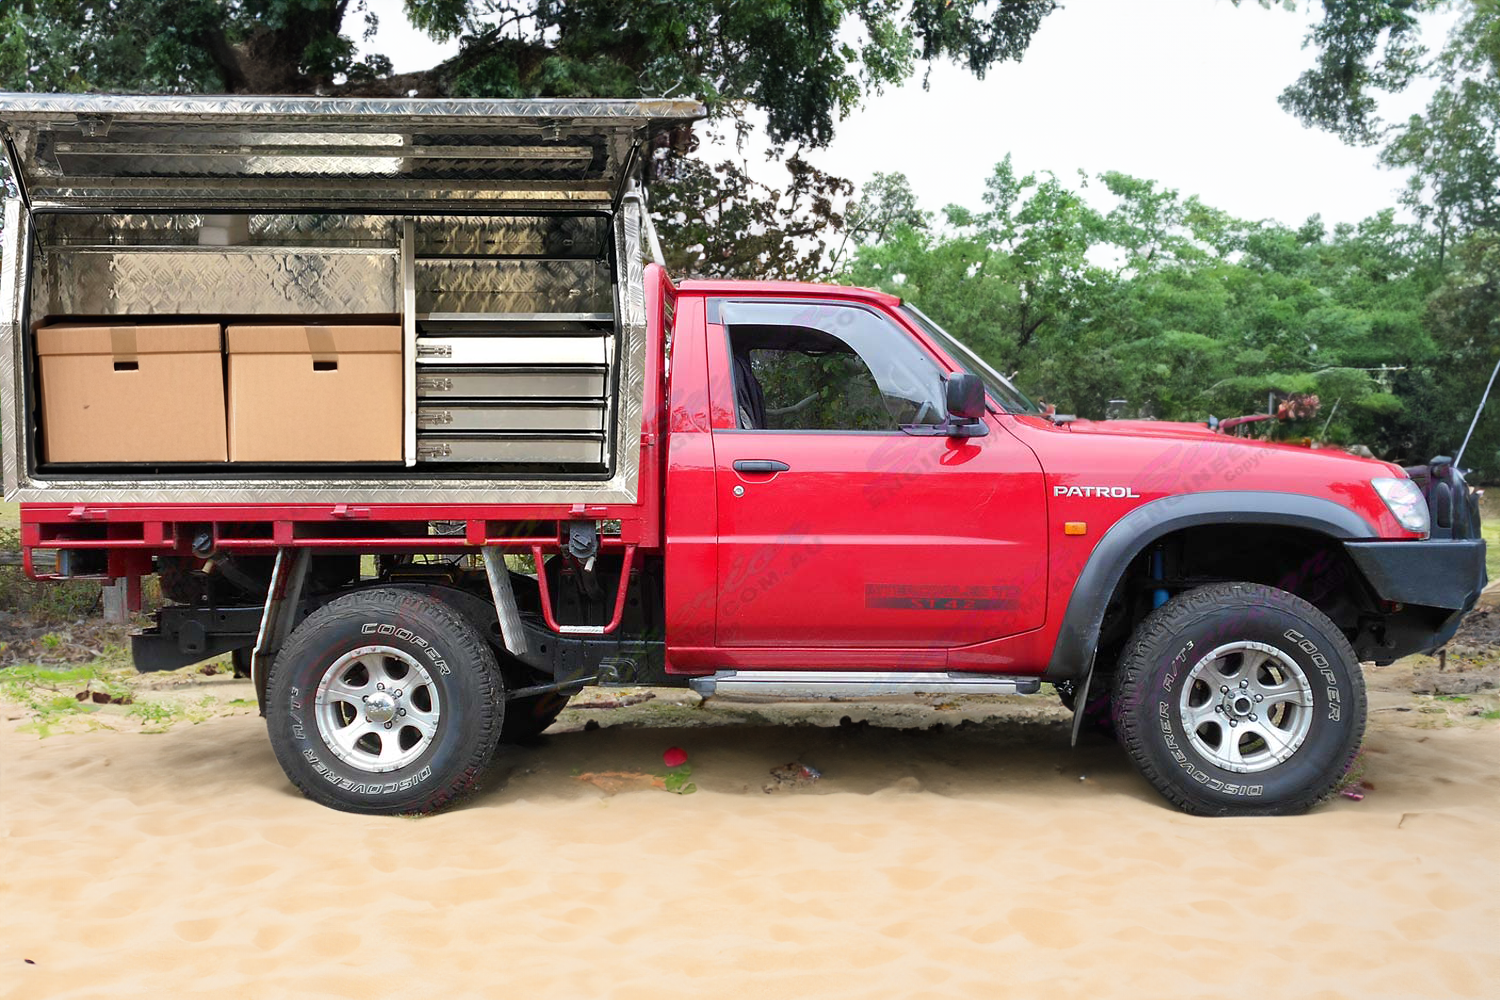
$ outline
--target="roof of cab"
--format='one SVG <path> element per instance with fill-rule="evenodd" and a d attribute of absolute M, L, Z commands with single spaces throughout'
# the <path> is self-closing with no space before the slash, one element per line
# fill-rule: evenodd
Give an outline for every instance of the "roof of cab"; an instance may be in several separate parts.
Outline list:
<path fill-rule="evenodd" d="M 790 281 L 764 281 L 729 279 L 688 279 L 677 284 L 680 291 L 714 295 L 805 298 L 809 297 L 836 298 L 873 302 L 892 308 L 901 306 L 902 298 L 879 290 L 861 287 Z"/>

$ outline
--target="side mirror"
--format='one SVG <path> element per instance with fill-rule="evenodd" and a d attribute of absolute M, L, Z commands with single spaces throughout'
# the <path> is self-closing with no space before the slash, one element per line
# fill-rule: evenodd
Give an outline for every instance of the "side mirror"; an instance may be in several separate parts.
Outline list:
<path fill-rule="evenodd" d="M 962 372 L 949 375 L 946 380 L 946 404 L 950 421 L 974 421 L 982 419 L 985 409 L 985 390 L 981 378 L 971 373 Z"/>
<path fill-rule="evenodd" d="M 981 379 L 972 373 L 962 372 L 949 375 L 945 380 L 945 401 L 947 416 L 941 424 L 921 423 L 900 425 L 903 432 L 911 436 L 960 438 L 980 437 L 988 435 L 988 426 L 982 419 L 986 406 L 985 388 Z M 929 409 L 929 404 L 924 403 L 922 409 L 924 413 Z"/>

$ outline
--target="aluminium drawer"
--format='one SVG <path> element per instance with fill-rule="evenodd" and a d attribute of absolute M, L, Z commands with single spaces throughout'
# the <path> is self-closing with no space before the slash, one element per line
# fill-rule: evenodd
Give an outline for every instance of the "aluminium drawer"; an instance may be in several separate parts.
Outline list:
<path fill-rule="evenodd" d="M 606 368 L 602 366 L 550 367 L 472 367 L 424 366 L 416 378 L 416 394 L 421 400 L 475 399 L 603 399 L 607 393 Z"/>
<path fill-rule="evenodd" d="M 573 432 L 602 432 L 605 428 L 605 405 L 601 401 L 592 403 L 545 404 L 519 403 L 453 404 L 418 406 L 417 425 L 419 431 L 474 431 L 504 433 L 516 431 Z"/>
<path fill-rule="evenodd" d="M 609 361 L 609 338 L 601 335 L 576 335 L 572 336 L 456 337 L 418 337 L 416 344 L 416 361 L 420 367 L 435 364 L 450 365 L 480 365 L 537 366 L 607 365 Z"/>
<path fill-rule="evenodd" d="M 604 434 L 547 434 L 543 433 L 485 434 L 427 431 L 418 433 L 417 456 L 418 463 L 440 462 L 471 463 L 602 465 L 604 460 Z"/>

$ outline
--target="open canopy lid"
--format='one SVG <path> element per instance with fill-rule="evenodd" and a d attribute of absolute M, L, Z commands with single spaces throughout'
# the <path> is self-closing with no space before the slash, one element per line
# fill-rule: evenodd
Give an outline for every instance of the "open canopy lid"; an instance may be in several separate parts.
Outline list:
<path fill-rule="evenodd" d="M 233 96 L 153 96 L 0 94 L 0 128 L 23 196 L 33 208 L 149 209 L 158 208 L 371 207 L 379 203 L 429 209 L 462 207 L 595 208 L 611 206 L 643 162 L 653 136 L 705 116 L 703 105 L 690 100 L 443 100 Z"/>

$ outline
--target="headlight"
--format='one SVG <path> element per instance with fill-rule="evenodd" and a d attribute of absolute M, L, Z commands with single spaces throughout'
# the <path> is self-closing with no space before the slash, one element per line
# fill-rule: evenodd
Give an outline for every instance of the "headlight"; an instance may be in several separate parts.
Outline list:
<path fill-rule="evenodd" d="M 1429 511 L 1426 500 L 1419 487 L 1409 479 L 1392 477 L 1378 477 L 1371 480 L 1373 486 L 1391 512 L 1402 526 L 1412 532 L 1427 535 L 1430 529 Z"/>

